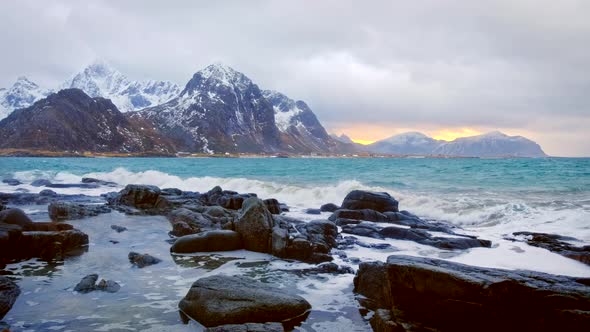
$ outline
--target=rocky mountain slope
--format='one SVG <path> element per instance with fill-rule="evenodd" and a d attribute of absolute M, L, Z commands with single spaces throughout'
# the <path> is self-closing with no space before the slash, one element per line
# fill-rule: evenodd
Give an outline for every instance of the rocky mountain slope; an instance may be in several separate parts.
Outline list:
<path fill-rule="evenodd" d="M 10 88 L 6 89 L 4 88 L 0 89 L 0 120 L 8 116 L 13 110 L 30 106 L 36 101 L 47 96 L 50 92 L 40 87 L 35 83 L 23 76 L 20 76 Z"/>
<path fill-rule="evenodd" d="M 509 136 L 500 132 L 496 131 L 485 134 L 469 137 L 458 138 L 449 142 L 441 140 L 436 140 L 418 132 L 410 132 L 397 135 L 371 144 L 365 147 L 366 150 L 375 153 L 410 155 L 438 155 L 468 157 L 545 157 L 546 155 L 538 144 L 522 136 Z"/>
<path fill-rule="evenodd" d="M 180 151 L 197 152 L 267 152 L 271 153 L 282 152 L 304 153 L 315 152 L 330 152 L 346 149 L 346 146 L 332 139 L 326 132 L 313 113 L 303 101 L 296 102 L 277 92 L 263 91 L 248 77 L 230 67 L 218 64 L 213 64 L 196 73 L 178 96 L 161 105 L 145 109 L 129 116 L 133 118 L 143 118 L 153 122 L 164 135 L 173 139 Z"/>
<path fill-rule="evenodd" d="M 371 144 L 365 147 L 370 151 L 376 153 L 395 154 L 399 154 L 403 155 L 408 154 L 423 154 L 427 155 L 432 154 L 435 149 L 442 144 L 443 141 L 436 140 L 418 132 L 407 132 L 384 139 Z"/>
<path fill-rule="evenodd" d="M 522 136 L 509 136 L 497 131 L 470 137 L 457 138 L 453 141 L 442 144 L 433 151 L 434 154 L 457 156 L 499 157 L 511 156 L 516 157 L 545 157 L 547 156 L 538 144 Z"/>
<path fill-rule="evenodd" d="M 272 105 L 274 112 L 275 122 L 281 136 L 281 140 L 283 144 L 284 149 L 308 153 L 309 152 L 326 152 L 342 150 L 346 147 L 338 141 L 333 139 L 326 131 L 308 105 L 300 100 L 296 102 L 280 92 L 264 90 L 263 95 Z"/>
<path fill-rule="evenodd" d="M 167 139 L 163 138 L 153 129 L 151 124 L 141 119 L 130 119 L 120 112 L 110 100 L 98 97 L 92 98 L 79 89 L 66 89 L 50 95 L 46 98 L 35 102 L 32 106 L 14 111 L 6 118 L 0 122 L 0 148 L 10 148 L 58 151 L 119 152 L 123 153 L 132 152 L 164 154 L 174 153 L 174 149 Z"/>

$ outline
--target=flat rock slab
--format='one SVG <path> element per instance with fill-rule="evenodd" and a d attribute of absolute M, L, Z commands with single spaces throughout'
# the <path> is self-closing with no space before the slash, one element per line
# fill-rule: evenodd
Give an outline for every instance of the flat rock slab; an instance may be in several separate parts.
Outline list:
<path fill-rule="evenodd" d="M 399 325 L 410 326 L 409 330 L 414 330 L 418 327 L 441 331 L 578 331 L 586 330 L 590 324 L 590 279 L 559 276 L 529 271 L 514 271 L 476 267 L 435 259 L 397 255 L 389 256 L 386 263 L 378 262 L 362 263 L 355 279 L 355 291 L 363 296 L 364 305 L 376 309 L 390 310 L 388 314 L 380 315 L 374 326 L 382 326 L 375 331 L 391 331 L 384 327 Z M 392 323 L 383 320 L 389 319 Z"/>
<path fill-rule="evenodd" d="M 171 252 L 178 253 L 211 252 L 212 251 L 227 251 L 238 250 L 243 248 L 241 237 L 239 233 L 229 230 L 217 230 L 213 231 L 208 231 L 196 234 L 183 236 L 177 239 L 171 248 Z"/>
<path fill-rule="evenodd" d="M 263 323 L 272 322 L 285 322 L 300 319 L 304 319 L 311 306 L 305 299 L 299 296 L 289 294 L 282 289 L 276 288 L 246 277 L 217 275 L 200 279 L 195 282 L 185 297 L 180 301 L 179 306 L 181 312 L 207 327 L 211 327 L 228 324 Z"/>

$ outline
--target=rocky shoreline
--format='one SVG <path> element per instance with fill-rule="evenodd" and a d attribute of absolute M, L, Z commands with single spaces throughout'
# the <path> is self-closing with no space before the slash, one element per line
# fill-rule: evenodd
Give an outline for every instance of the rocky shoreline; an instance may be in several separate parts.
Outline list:
<path fill-rule="evenodd" d="M 47 261 L 59 261 L 83 254 L 92 238 L 65 222 L 118 211 L 132 216 L 164 216 L 170 223 L 170 255 L 176 259 L 188 255 L 227 251 L 244 250 L 268 254 L 282 260 L 309 263 L 312 267 L 296 272 L 303 274 L 355 274 L 354 287 L 360 312 L 371 311 L 364 315 L 375 331 L 429 331 L 498 330 L 521 331 L 531 327 L 537 330 L 582 330 L 590 324 L 590 279 L 556 276 L 534 272 L 479 268 L 437 259 L 392 255 L 384 262 L 361 262 L 357 271 L 347 264 L 359 263 L 346 256 L 344 249 L 357 245 L 374 251 L 390 248 L 388 243 L 365 243 L 357 237 L 410 241 L 429 247 L 457 252 L 474 248 L 490 248 L 494 243 L 462 232 L 460 228 L 447 223 L 423 219 L 407 211 L 399 210 L 399 203 L 389 194 L 355 190 L 348 193 L 340 205 L 330 203 L 305 211 L 311 216 L 318 215 L 318 219 L 305 221 L 286 216 L 289 207 L 273 198 L 260 199 L 256 193 L 239 193 L 216 187 L 205 193 L 143 185 L 128 185 L 122 190 L 97 197 L 58 194 L 51 190 L 53 183 L 39 181 L 38 186 L 47 188 L 38 193 L 0 193 L 0 268 L 34 257 Z M 302 296 L 248 277 L 213 275 L 196 280 L 184 298 L 178 298 L 180 316 L 184 321 L 195 320 L 211 331 L 280 331 L 293 329 L 305 320 L 313 306 Z M 552 234 L 516 232 L 513 239 L 555 252 L 589 265 L 590 247 L 570 245 L 571 239 Z M 116 293 L 122 286 L 113 280 L 103 279 L 97 284 L 99 273 L 82 276 L 74 291 L 82 293 L 101 291 Z M 9 275 L 0 278 L 0 320 L 8 312 L 21 292 Z M 154 253 L 130 251 L 128 263 L 139 269 L 159 263 L 163 257 L 153 257 Z M 18 206 L 46 205 L 51 222 L 33 222 Z M 80 183 L 60 186 L 76 187 L 117 185 L 96 179 L 86 179 Z M 124 233 L 128 228 L 109 224 L 113 232 Z M 321 218 L 321 212 L 332 212 L 330 218 Z M 345 264 L 333 263 L 335 257 Z"/>

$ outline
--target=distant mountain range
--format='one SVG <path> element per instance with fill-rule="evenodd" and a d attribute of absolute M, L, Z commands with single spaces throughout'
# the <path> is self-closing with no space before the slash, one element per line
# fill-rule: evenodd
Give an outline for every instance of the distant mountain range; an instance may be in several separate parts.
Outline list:
<path fill-rule="evenodd" d="M 396 135 L 386 139 L 375 142 L 361 148 L 366 151 L 383 154 L 412 155 L 436 155 L 470 157 L 545 157 L 547 156 L 538 144 L 522 136 L 509 136 L 497 131 L 469 137 L 458 138 L 452 141 L 437 140 L 418 132 L 410 132 Z"/>
<path fill-rule="evenodd" d="M 15 148 L 80 151 L 145 152 L 164 153 L 183 152 L 218 153 L 230 152 L 275 153 L 338 153 L 356 151 L 352 144 L 343 143 L 329 136 L 310 108 L 302 101 L 295 101 L 278 92 L 262 90 L 245 75 L 227 66 L 219 64 L 211 65 L 196 73 L 181 91 L 174 83 L 159 81 L 138 82 L 129 80 L 123 75 L 104 63 L 94 63 L 61 86 L 66 88 L 57 93 L 42 90 L 33 82 L 19 80 L 19 87 L 3 92 L 4 100 L 12 102 L 5 108 L 9 114 L 11 108 L 20 108 L 0 122 L 0 148 Z M 142 132 L 148 135 L 145 140 L 137 140 Z M 81 122 L 89 121 L 97 125 L 93 126 Z M 19 102 L 13 102 L 16 94 Z M 66 114 L 76 114 L 70 118 Z M 81 140 L 86 135 L 88 139 Z"/>
<path fill-rule="evenodd" d="M 541 157 L 546 156 L 538 144 L 521 136 L 508 136 L 499 132 L 457 139 L 451 142 L 436 140 L 418 132 L 410 132 L 398 135 L 364 146 L 355 143 L 346 135 L 329 135 L 308 105 L 302 101 L 296 101 L 279 92 L 261 89 L 244 74 L 222 64 L 213 64 L 195 73 L 183 89 L 174 83 L 166 81 L 133 81 L 106 63 L 96 61 L 63 83 L 55 90 L 42 88 L 25 77 L 20 77 L 9 89 L 0 89 L 0 121 L 0 148 L 35 149 L 54 151 L 71 151 L 172 154 L 176 152 L 221 153 L 229 152 L 274 153 L 369 153 L 404 155 L 437 155 L 475 157 Z"/>

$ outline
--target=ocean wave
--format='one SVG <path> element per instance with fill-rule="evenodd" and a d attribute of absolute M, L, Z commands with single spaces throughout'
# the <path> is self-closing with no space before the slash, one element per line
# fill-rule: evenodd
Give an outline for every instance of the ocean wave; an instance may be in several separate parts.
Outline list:
<path fill-rule="evenodd" d="M 61 188 L 53 190 L 62 193 L 81 193 L 89 195 L 99 195 L 103 193 L 122 189 L 126 184 L 147 184 L 165 188 L 178 188 L 182 190 L 205 192 L 216 186 L 220 186 L 224 189 L 247 193 L 256 193 L 262 198 L 276 198 L 294 208 L 316 208 L 325 203 L 341 203 L 346 194 L 356 189 L 388 192 L 400 201 L 400 208 L 426 218 L 446 221 L 479 232 L 493 231 L 496 235 L 525 230 L 557 233 L 576 237 L 590 242 L 590 226 L 587 222 L 590 218 L 590 200 L 583 198 L 577 201 L 565 201 L 557 197 L 548 200 L 546 196 L 541 199 L 535 195 L 517 197 L 497 192 L 451 192 L 444 194 L 437 192 L 418 192 L 368 185 L 357 180 L 343 180 L 329 184 L 302 183 L 292 184 L 241 177 L 190 177 L 184 178 L 171 174 L 155 170 L 136 172 L 123 168 L 117 168 L 109 172 L 97 172 L 78 175 L 66 171 L 54 172 L 33 170 L 14 173 L 13 177 L 25 183 L 18 187 L 37 192 L 45 188 L 29 186 L 31 181 L 42 178 L 57 183 L 79 183 L 84 176 L 117 183 L 119 187 L 79 188 Z M 0 184 L 0 191 L 13 191 L 18 188 Z"/>

